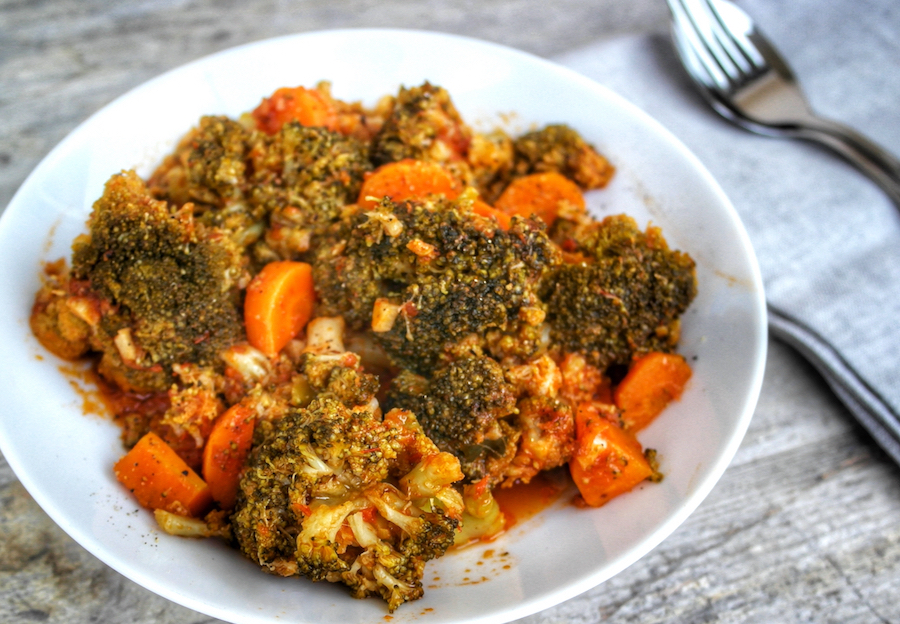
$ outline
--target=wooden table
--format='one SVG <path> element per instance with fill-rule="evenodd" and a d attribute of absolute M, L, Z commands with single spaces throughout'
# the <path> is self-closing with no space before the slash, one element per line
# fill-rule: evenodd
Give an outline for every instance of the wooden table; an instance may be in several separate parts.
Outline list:
<path fill-rule="evenodd" d="M 852 420 L 814 371 L 787 347 L 772 341 L 762 394 L 747 436 L 722 480 L 694 514 L 652 553 L 609 581 L 561 605 L 526 618 L 521 622 L 806 622 L 867 623 L 900 622 L 900 472 Z M 345 0 L 282 2 L 271 0 L 232 2 L 169 0 L 70 0 L 31 2 L 0 2 L 0 206 L 5 206 L 26 176 L 57 142 L 93 112 L 127 90 L 164 71 L 201 56 L 242 43 L 278 35 L 326 28 L 364 26 L 408 27 L 466 34 L 550 57 L 612 35 L 646 32 L 667 33 L 668 13 L 662 0 L 597 1 L 491 0 L 444 2 Z M 178 624 L 212 621 L 150 593 L 105 566 L 72 541 L 38 507 L 0 457 L 0 622 L 78 622 Z M 886 37 L 900 38 L 895 0 L 872 0 L 851 6 L 884 12 Z M 886 67 L 867 79 L 900 79 L 897 67 Z M 816 3 L 805 0 L 777 10 L 816 11 Z M 775 0 L 756 0 L 755 5 L 774 12 Z M 865 51 L 866 41 L 853 49 Z"/>

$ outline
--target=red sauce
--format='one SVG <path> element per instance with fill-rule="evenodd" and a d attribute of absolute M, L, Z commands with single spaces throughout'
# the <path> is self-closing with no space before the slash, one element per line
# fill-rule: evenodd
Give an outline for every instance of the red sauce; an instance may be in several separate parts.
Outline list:
<path fill-rule="evenodd" d="M 126 392 L 109 383 L 98 374 L 92 370 L 93 381 L 98 389 L 99 396 L 108 409 L 118 419 L 134 414 L 149 418 L 165 412 L 169 406 L 169 400 L 168 393 L 142 393 Z"/>
<path fill-rule="evenodd" d="M 463 573 L 465 575 L 457 582 L 453 584 L 459 586 L 475 585 L 483 583 L 512 568 L 514 561 L 513 555 L 509 552 L 505 550 L 499 550 L 492 548 L 488 548 L 482 553 L 481 558 L 475 563 L 476 567 L 473 573 L 473 568 L 466 568 Z M 439 585 L 431 585 L 430 588 L 435 588 Z M 441 580 L 435 577 L 435 581 Z"/>
<path fill-rule="evenodd" d="M 98 391 L 95 379 L 97 376 L 94 372 L 92 367 L 79 363 L 62 364 L 59 369 L 67 379 L 70 385 L 82 400 L 82 412 L 87 415 L 107 416 L 111 413 L 103 398 L 102 393 Z"/>
<path fill-rule="evenodd" d="M 165 412 L 169 405 L 168 394 L 164 392 L 143 394 L 123 391 L 103 378 L 96 370 L 96 364 L 88 359 L 60 365 L 59 370 L 65 375 L 72 387 L 82 399 L 82 412 L 87 415 L 112 416 L 121 424 L 121 420 L 130 415 L 137 415 L 148 419 Z"/>
<path fill-rule="evenodd" d="M 494 488 L 493 494 L 506 518 L 507 522 L 506 527 L 508 529 L 518 522 L 523 522 L 550 506 L 560 498 L 568 488 L 571 483 L 568 472 L 564 467 L 537 474 L 528 484 L 517 484 L 508 488 Z"/>
<path fill-rule="evenodd" d="M 97 371 L 96 361 L 83 360 L 62 365 L 58 368 L 67 378 L 71 386 L 82 399 L 82 413 L 86 415 L 94 415 L 113 419 L 122 431 L 121 437 L 125 447 L 130 448 L 147 430 L 154 430 L 193 467 L 199 467 L 201 451 L 187 434 L 177 435 L 168 427 L 160 425 L 160 421 L 170 405 L 170 400 L 167 392 L 153 393 L 139 393 L 123 391 L 103 378 Z"/>

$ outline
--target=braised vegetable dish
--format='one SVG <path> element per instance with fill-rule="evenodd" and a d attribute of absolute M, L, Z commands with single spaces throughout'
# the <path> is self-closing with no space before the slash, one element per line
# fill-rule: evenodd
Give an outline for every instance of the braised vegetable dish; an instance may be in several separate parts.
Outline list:
<path fill-rule="evenodd" d="M 571 127 L 557 123 L 513 137 L 503 130 L 478 134 L 462 119 L 446 89 L 427 83 L 386 96 L 372 106 L 338 100 L 325 82 L 313 87 L 282 88 L 240 117 L 204 116 L 146 180 L 129 170 L 110 177 L 69 259 L 48 264 L 31 315 L 31 330 L 48 350 L 65 359 L 94 358 L 98 381 L 122 428 L 123 456 L 110 470 L 169 534 L 226 539 L 268 573 L 345 584 L 354 597 L 381 596 L 391 611 L 423 595 L 423 566 L 453 546 L 501 534 L 506 519 L 491 492 L 530 481 L 545 470 L 567 468 L 585 507 L 599 506 L 645 482 L 661 479 L 653 450 L 643 448 L 636 436 L 684 389 L 692 370 L 678 353 L 679 319 L 696 294 L 694 263 L 688 254 L 669 248 L 660 230 L 619 214 L 595 219 L 586 208 L 584 193 L 604 188 L 615 168 Z"/>

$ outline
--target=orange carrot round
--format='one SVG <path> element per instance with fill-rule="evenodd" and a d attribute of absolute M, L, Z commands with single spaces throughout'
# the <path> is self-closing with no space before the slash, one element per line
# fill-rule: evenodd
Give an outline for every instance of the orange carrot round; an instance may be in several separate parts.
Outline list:
<path fill-rule="evenodd" d="M 142 506 L 152 509 L 161 509 L 181 515 L 200 517 L 211 507 L 212 500 L 208 486 L 157 434 L 150 432 L 143 436 L 133 448 L 113 466 L 116 479 L 132 492 Z"/>
<path fill-rule="evenodd" d="M 573 182 L 559 173 L 548 172 L 533 174 L 515 179 L 507 187 L 494 204 L 495 208 L 512 215 L 527 217 L 534 215 L 543 220 L 548 226 L 552 226 L 559 214 L 561 203 L 565 202 L 583 210 L 586 204 L 580 188 Z"/>
<path fill-rule="evenodd" d="M 594 404 L 584 403 L 576 410 L 576 445 L 574 454 L 569 463 L 570 473 L 584 501 L 590 506 L 599 507 L 615 497 L 629 491 L 653 474 L 653 470 L 643 453 L 641 445 L 632 434 L 624 430 L 602 413 Z"/>
<path fill-rule="evenodd" d="M 634 361 L 626 375 L 614 391 L 614 402 L 621 411 L 624 426 L 632 432 L 637 432 L 651 423 L 665 408 L 670 402 L 679 398 L 692 374 L 691 368 L 681 355 L 657 352 L 651 352 Z"/>
<path fill-rule="evenodd" d="M 373 208 L 383 197 L 388 197 L 397 202 L 409 199 L 420 198 L 434 194 L 442 194 L 449 199 L 457 198 L 461 191 L 461 186 L 449 172 L 438 164 L 410 159 L 406 159 L 385 164 L 366 176 L 359 195 L 358 204 L 365 208 Z"/>
<path fill-rule="evenodd" d="M 301 87 L 284 87 L 276 90 L 269 98 L 265 98 L 251 114 L 255 121 L 258 129 L 270 134 L 274 134 L 279 131 L 284 124 L 295 120 L 304 126 L 321 126 L 333 131 L 337 128 L 338 120 L 334 105 L 318 90 Z"/>
<path fill-rule="evenodd" d="M 269 262 L 253 279 L 247 289 L 244 306 L 244 317 L 248 342 L 268 356 L 273 357 L 304 328 L 312 316 L 315 300 L 315 295 L 311 266 L 306 263 L 290 261 Z"/>
<path fill-rule="evenodd" d="M 236 404 L 224 412 L 216 421 L 206 443 L 203 454 L 203 475 L 207 483 L 212 499 L 218 503 L 221 509 L 230 509 L 234 507 L 242 469 L 250 450 L 255 423 L 255 414 L 253 410 L 241 404 Z"/>

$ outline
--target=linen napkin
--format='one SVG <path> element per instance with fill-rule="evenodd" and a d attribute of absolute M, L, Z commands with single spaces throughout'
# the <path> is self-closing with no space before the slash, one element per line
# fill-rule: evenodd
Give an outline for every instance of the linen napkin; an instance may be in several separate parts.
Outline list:
<path fill-rule="evenodd" d="M 759 259 L 769 306 L 769 324 L 772 335 L 789 343 L 816 367 L 841 401 L 891 457 L 900 464 L 900 212 L 875 185 L 840 158 L 814 144 L 756 136 L 719 118 L 698 94 L 680 64 L 669 36 L 641 35 L 601 41 L 554 60 L 614 90 L 658 120 L 691 149 L 717 179 L 739 212 Z M 871 100 L 853 87 L 854 66 L 836 63 L 816 68 L 794 66 L 802 81 L 846 92 L 831 95 L 834 118 L 864 122 L 885 114 L 884 103 L 891 102 L 890 111 L 899 127 L 900 77 L 900 51 L 893 40 L 867 41 L 877 53 L 894 59 L 888 71 L 894 80 L 881 83 Z M 873 138 L 894 153 L 900 152 L 900 132 Z M 829 82 L 829 72 L 844 78 L 842 83 Z M 855 28 L 878 27 L 873 18 Z"/>

